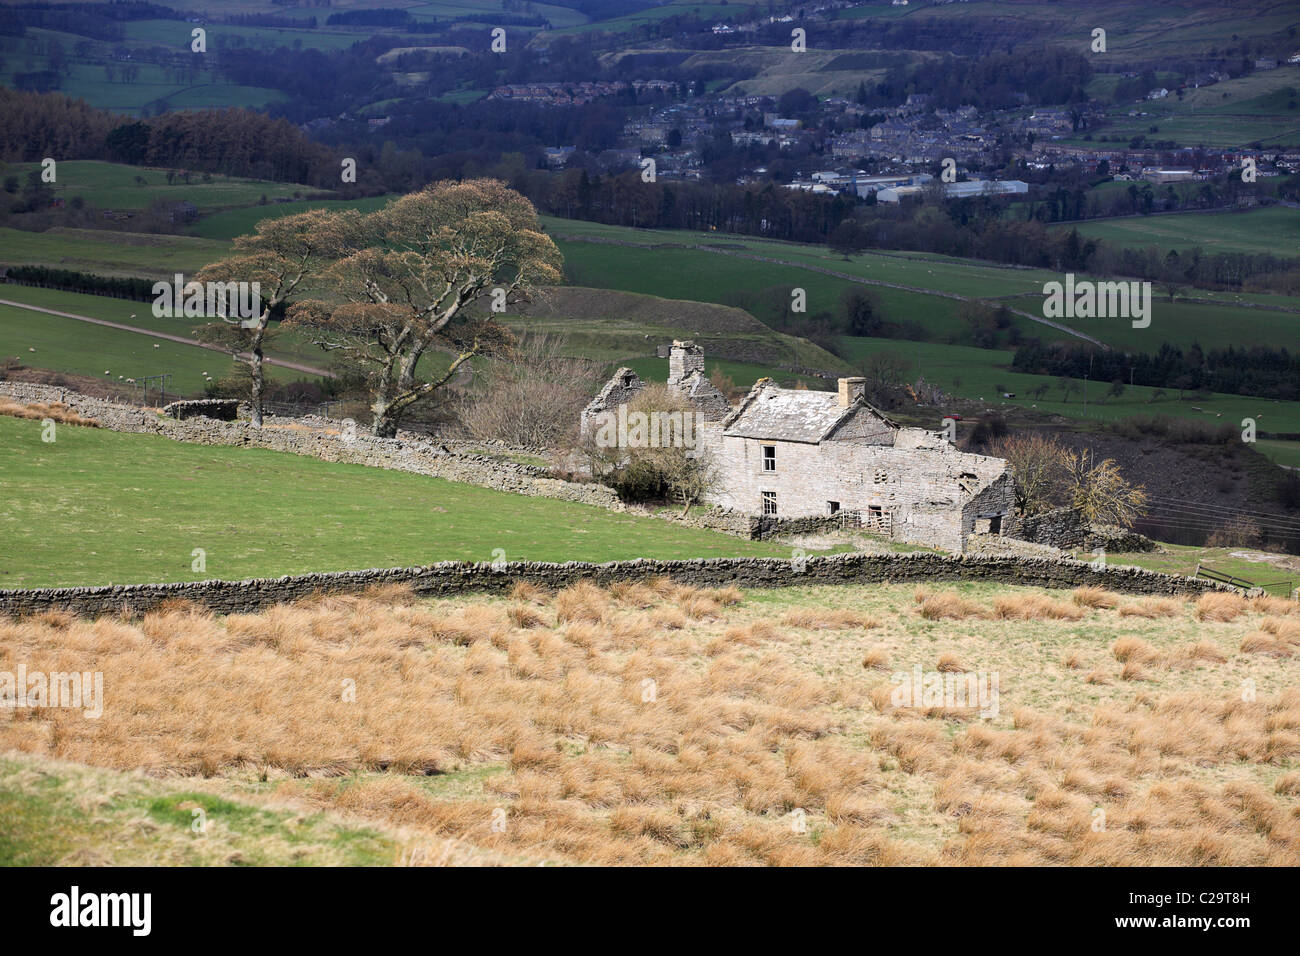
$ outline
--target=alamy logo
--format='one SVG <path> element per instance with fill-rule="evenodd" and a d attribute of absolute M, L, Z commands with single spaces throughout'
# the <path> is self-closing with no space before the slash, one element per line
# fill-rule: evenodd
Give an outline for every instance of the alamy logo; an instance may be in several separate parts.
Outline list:
<path fill-rule="evenodd" d="M 228 320 L 239 319 L 242 328 L 256 327 L 261 314 L 260 282 L 184 282 L 184 275 L 177 273 L 172 284 L 161 280 L 153 285 L 151 292 L 155 296 L 152 308 L 154 316 L 160 318 L 210 318 Z"/>
<path fill-rule="evenodd" d="M 1044 302 L 1042 315 L 1047 318 L 1131 318 L 1133 328 L 1147 328 L 1151 320 L 1151 283 L 1147 281 L 1112 281 L 1096 282 L 1089 280 L 1076 281 L 1073 273 L 1068 273 L 1064 284 L 1053 281 L 1043 285 Z"/>
<path fill-rule="evenodd" d="M 56 672 L 28 671 L 25 664 L 20 663 L 16 672 L 0 671 L 0 708 L 58 708 L 81 709 L 86 719 L 98 719 L 103 714 L 103 672 Z"/>
<path fill-rule="evenodd" d="M 56 893 L 51 898 L 50 925 L 56 927 L 131 927 L 134 936 L 148 936 L 151 931 L 151 893 L 81 893 L 78 886 L 73 885 L 69 893 Z"/>
<path fill-rule="evenodd" d="M 911 672 L 897 672 L 892 675 L 893 689 L 891 695 L 891 705 L 896 708 L 944 708 L 961 709 L 979 707 L 979 717 L 986 719 L 997 717 L 999 712 L 999 672 L 946 673 L 937 671 L 923 672 L 918 664 Z"/>
<path fill-rule="evenodd" d="M 690 411 L 662 412 L 629 412 L 626 405 L 620 405 L 616 412 L 606 412 L 597 419 L 599 423 L 595 435 L 596 446 L 603 448 L 682 448 L 694 450 L 697 446 L 697 413 Z"/>

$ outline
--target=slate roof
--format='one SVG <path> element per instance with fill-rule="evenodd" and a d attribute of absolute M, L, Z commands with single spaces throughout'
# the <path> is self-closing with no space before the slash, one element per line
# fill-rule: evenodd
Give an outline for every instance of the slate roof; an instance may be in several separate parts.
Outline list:
<path fill-rule="evenodd" d="M 736 411 L 724 422 L 724 434 L 735 437 L 810 443 L 819 443 L 846 417 L 852 414 L 859 406 L 844 407 L 839 404 L 837 392 L 782 389 L 769 382 L 759 382 Z"/>

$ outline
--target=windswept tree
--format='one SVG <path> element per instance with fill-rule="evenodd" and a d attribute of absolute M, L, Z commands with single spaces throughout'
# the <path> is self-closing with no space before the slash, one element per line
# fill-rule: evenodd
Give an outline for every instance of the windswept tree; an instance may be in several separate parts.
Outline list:
<path fill-rule="evenodd" d="M 223 316 L 195 331 L 200 340 L 226 349 L 247 366 L 253 424 L 261 426 L 263 418 L 264 372 L 265 350 L 275 330 L 269 326 L 273 314 L 282 310 L 292 295 L 307 281 L 335 261 L 345 248 L 345 238 L 356 229 L 357 214 L 315 210 L 289 216 L 261 220 L 252 234 L 234 239 L 234 255 L 202 268 L 193 279 L 200 283 L 257 283 L 260 298 L 254 316 Z"/>
<path fill-rule="evenodd" d="M 1146 513 L 1147 497 L 1143 486 L 1135 486 L 1125 479 L 1118 464 L 1109 458 L 1096 462 L 1090 449 L 1079 452 L 1068 452 L 1066 458 L 1066 481 L 1071 502 L 1090 523 L 1116 524 L 1127 528 Z"/>
<path fill-rule="evenodd" d="M 372 391 L 373 435 L 394 436 L 405 411 L 452 381 L 473 356 L 508 353 L 514 338 L 494 317 L 541 286 L 561 282 L 562 255 L 543 230 L 531 202 L 499 181 L 480 179 L 462 182 L 442 182 L 399 199 L 359 220 L 350 238 L 350 250 L 321 276 L 329 297 L 297 303 L 289 311 L 290 323 L 305 330 L 314 342 L 366 374 Z M 422 360 L 431 351 L 449 359 L 434 363 L 427 373 L 420 368 Z"/>

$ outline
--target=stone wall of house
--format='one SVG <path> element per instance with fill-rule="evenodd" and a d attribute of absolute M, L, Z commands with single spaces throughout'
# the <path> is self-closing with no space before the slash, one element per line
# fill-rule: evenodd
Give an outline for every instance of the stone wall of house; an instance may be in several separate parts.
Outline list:
<path fill-rule="evenodd" d="M 709 500 L 718 506 L 750 513 L 762 512 L 762 491 L 775 492 L 778 517 L 803 517 L 829 514 L 829 501 L 838 501 L 840 508 L 869 514 L 872 505 L 893 514 L 893 535 L 897 540 L 961 551 L 964 535 L 972 529 L 974 516 L 963 516 L 963 475 L 973 475 L 976 482 L 997 480 L 1006 467 L 1001 460 L 944 449 L 913 451 L 865 441 L 824 441 L 818 444 L 761 440 L 720 435 L 708 430 L 719 478 Z M 763 471 L 762 445 L 776 447 L 776 471 Z M 1010 510 L 1009 492 L 998 493 Z"/>
<path fill-rule="evenodd" d="M 1047 545 L 1068 551 L 1078 550 L 1085 546 L 1090 529 L 1081 512 L 1077 508 L 1065 507 L 1022 518 L 1014 518 L 1007 533 L 1013 537 L 1027 541 Z"/>
<path fill-rule="evenodd" d="M 219 613 L 249 612 L 274 604 L 328 593 L 357 594 L 377 585 L 407 584 L 418 594 L 436 596 L 470 591 L 503 592 L 520 580 L 551 588 L 565 587 L 584 579 L 600 584 L 665 576 L 683 584 L 750 588 L 959 580 L 1057 588 L 1093 585 L 1130 594 L 1192 596 L 1209 591 L 1234 591 L 1229 586 L 1202 579 L 1172 576 L 1135 568 L 1112 566 L 1098 568 L 1084 561 L 1016 556 L 960 556 L 912 553 L 908 554 L 849 554 L 791 560 L 771 558 L 723 558 L 667 561 L 641 560 L 600 564 L 515 562 L 487 563 L 444 562 L 430 566 L 299 575 L 267 579 L 17 590 L 0 590 L 0 614 L 19 616 L 60 609 L 86 616 L 148 611 L 169 600 L 189 600 Z"/>
<path fill-rule="evenodd" d="M 349 438 L 337 421 L 324 426 L 319 418 L 310 423 L 294 419 L 269 419 L 261 429 L 245 421 L 224 422 L 206 418 L 172 419 L 148 409 L 96 399 L 68 389 L 17 382 L 0 382 L 0 394 L 25 402 L 63 402 L 82 415 L 97 420 L 102 427 L 118 431 L 151 434 L 196 444 L 262 448 L 321 459 L 421 474 L 524 495 L 553 498 L 620 510 L 625 509 L 613 490 L 600 484 L 571 482 L 549 476 L 545 468 L 490 455 L 478 454 L 455 447 L 462 444 L 430 440 L 402 432 L 394 439 L 378 438 L 359 433 Z"/>

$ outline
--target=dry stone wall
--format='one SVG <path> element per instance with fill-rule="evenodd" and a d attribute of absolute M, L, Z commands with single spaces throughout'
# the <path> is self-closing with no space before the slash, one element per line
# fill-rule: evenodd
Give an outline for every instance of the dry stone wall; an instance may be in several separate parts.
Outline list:
<path fill-rule="evenodd" d="M 723 558 L 667 561 L 639 560 L 599 564 L 515 562 L 491 563 L 442 562 L 430 566 L 312 574 L 266 579 L 16 590 L 0 590 L 0 614 L 19 616 L 61 609 L 85 616 L 148 611 L 169 600 L 189 600 L 222 614 L 249 612 L 273 604 L 327 593 L 356 594 L 376 585 L 405 584 L 421 595 L 445 595 L 471 591 L 500 592 L 523 580 L 548 588 L 566 587 L 584 579 L 600 584 L 665 576 L 685 585 L 754 588 L 835 584 L 968 580 L 1058 588 L 1094 585 L 1131 594 L 1189 596 L 1211 591 L 1234 591 L 1230 587 L 1207 580 L 1167 575 L 1136 568 L 1112 566 L 1099 568 L 1085 562 L 1013 556 L 981 557 L 913 553 L 909 554 L 849 554 L 791 560 L 771 558 Z"/>
<path fill-rule="evenodd" d="M 101 426 L 110 430 L 156 435 L 196 444 L 262 448 L 337 462 L 397 470 L 457 481 L 524 495 L 554 498 L 619 510 L 624 509 L 615 492 L 606 486 L 565 481 L 548 475 L 545 468 L 503 458 L 458 450 L 451 445 L 403 433 L 396 439 L 377 438 L 359 433 L 349 438 L 340 432 L 340 423 L 320 424 L 323 420 L 307 423 L 293 419 L 268 419 L 266 426 L 258 428 L 245 421 L 229 422 L 200 417 L 180 419 L 161 417 L 149 409 L 106 401 L 58 387 L 12 382 L 0 382 L 0 393 L 24 402 L 63 402 L 83 416 L 97 420 Z"/>

